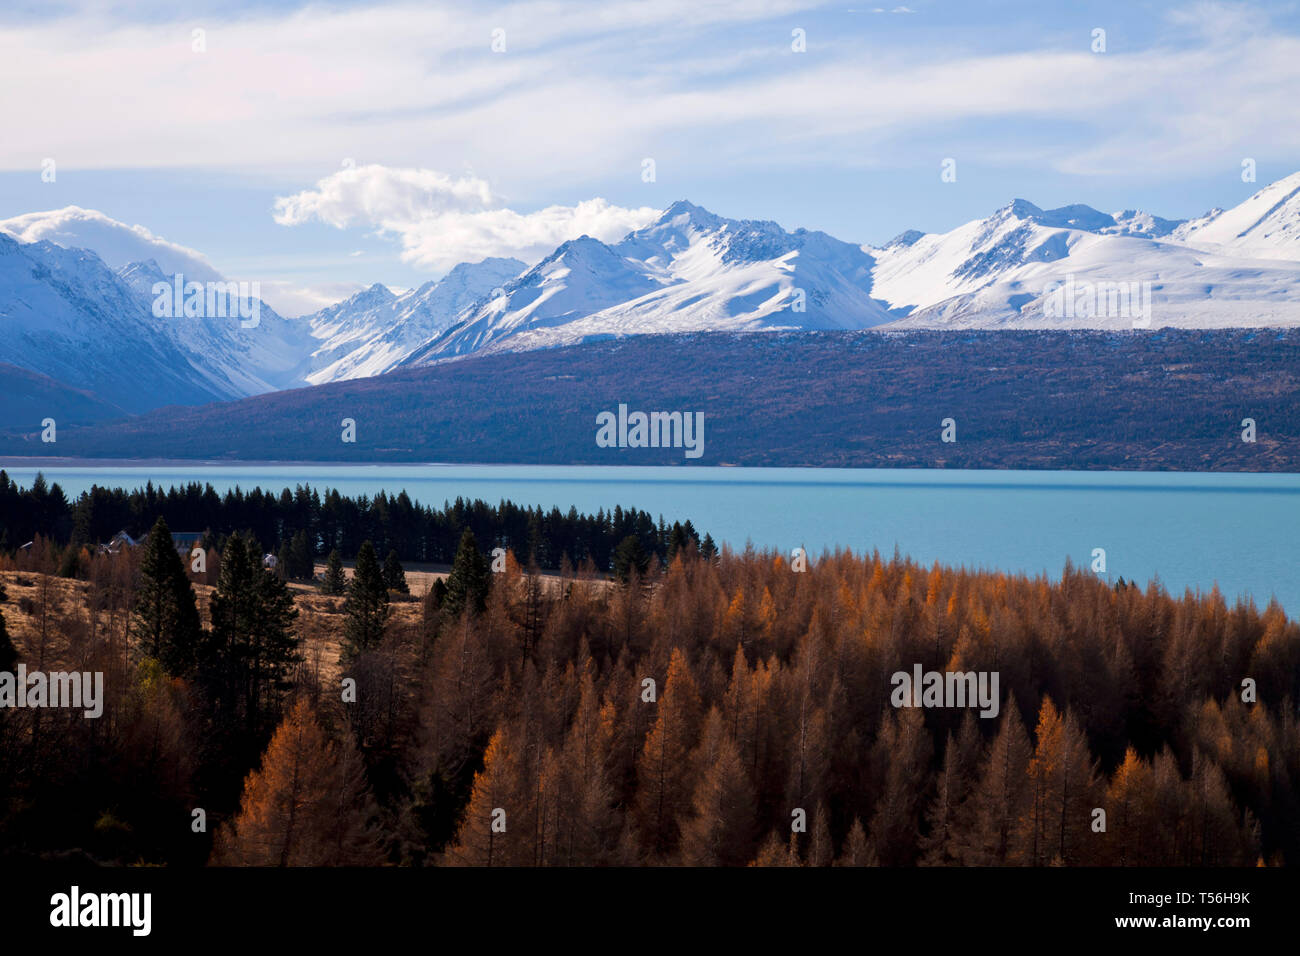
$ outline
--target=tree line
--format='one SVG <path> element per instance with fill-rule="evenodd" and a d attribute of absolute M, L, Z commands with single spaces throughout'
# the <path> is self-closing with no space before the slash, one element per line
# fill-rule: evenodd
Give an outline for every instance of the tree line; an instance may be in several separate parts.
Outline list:
<path fill-rule="evenodd" d="M 558 569 L 566 558 L 575 566 L 590 559 L 599 569 L 610 570 L 620 545 L 632 537 L 640 554 L 665 560 L 688 539 L 708 551 L 717 550 L 709 534 L 702 539 L 689 520 L 670 524 L 641 510 L 619 506 L 592 514 L 522 506 L 506 500 L 495 505 L 459 497 L 440 509 L 414 502 L 406 493 L 346 496 L 334 489 L 319 490 L 301 485 L 275 492 L 235 488 L 221 496 L 210 484 L 189 483 L 164 490 L 151 483 L 133 490 L 95 486 L 73 499 L 38 472 L 30 488 L 21 488 L 6 472 L 0 469 L 0 551 L 12 551 L 40 534 L 60 545 L 92 548 L 124 530 L 139 539 L 162 517 L 174 531 L 205 533 L 207 545 L 221 549 L 226 536 L 237 530 L 264 543 L 283 560 L 286 556 L 296 570 L 334 550 L 346 555 L 356 555 L 367 540 L 383 555 L 393 550 L 403 562 L 451 563 L 465 528 L 471 529 L 481 550 L 504 547 L 548 570 Z"/>

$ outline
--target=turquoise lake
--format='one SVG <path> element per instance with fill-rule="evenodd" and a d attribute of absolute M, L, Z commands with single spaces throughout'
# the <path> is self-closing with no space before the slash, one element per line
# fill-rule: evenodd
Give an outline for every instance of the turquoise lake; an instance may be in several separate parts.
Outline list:
<path fill-rule="evenodd" d="M 336 488 L 347 495 L 406 492 L 421 503 L 438 505 L 457 496 L 590 512 L 619 505 L 644 509 L 669 521 L 689 519 L 721 543 L 790 549 L 802 546 L 814 557 L 824 549 L 899 551 L 921 561 L 1058 576 L 1068 556 L 1077 566 L 1091 567 L 1095 548 L 1106 549 L 1107 576 L 1145 583 L 1156 575 L 1176 595 L 1186 588 L 1208 590 L 1217 583 L 1229 601 L 1249 596 L 1262 606 L 1273 596 L 1294 616 L 1300 608 L 1300 475 L 1287 474 L 799 469 L 668 467 L 405 465 L 344 466 L 299 464 L 110 466 L 88 463 L 39 468 L 72 497 L 94 484 L 127 487 L 209 482 L 220 491 L 239 486 L 278 490 L 300 484 Z M 28 486 L 38 468 L 4 466 L 15 481 Z"/>

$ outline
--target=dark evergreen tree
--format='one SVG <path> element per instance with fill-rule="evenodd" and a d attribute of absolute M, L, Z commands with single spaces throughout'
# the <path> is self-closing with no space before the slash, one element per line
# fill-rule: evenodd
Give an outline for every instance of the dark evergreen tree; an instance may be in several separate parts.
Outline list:
<path fill-rule="evenodd" d="M 405 573 L 396 550 L 389 550 L 383 569 L 383 577 L 388 590 L 402 594 L 409 594 L 409 588 L 406 581 Z"/>
<path fill-rule="evenodd" d="M 59 567 L 58 576 L 65 578 L 76 578 L 82 573 L 80 558 L 81 550 L 80 544 L 75 539 L 64 549 Z"/>
<path fill-rule="evenodd" d="M 674 522 L 668 535 L 667 555 L 670 562 L 684 546 L 685 547 L 689 539 L 683 527 L 680 522 Z"/>
<path fill-rule="evenodd" d="M 288 576 L 296 580 L 310 581 L 314 574 L 314 551 L 306 530 L 300 530 L 293 536 L 290 546 L 291 568 L 292 573 Z"/>
<path fill-rule="evenodd" d="M 348 588 L 348 597 L 345 607 L 346 618 L 344 632 L 350 656 L 378 645 L 382 639 L 389 610 L 388 589 L 372 543 L 366 539 L 359 550 L 353 577 Z"/>
<path fill-rule="evenodd" d="M 620 541 L 614 552 L 613 559 L 613 570 L 616 577 L 623 582 L 627 582 L 634 570 L 638 575 L 645 573 L 649 565 L 649 559 L 638 535 L 628 535 Z"/>
<path fill-rule="evenodd" d="M 700 555 L 707 560 L 712 560 L 718 555 L 718 549 L 710 534 L 706 533 L 704 538 L 700 546 Z"/>
<path fill-rule="evenodd" d="M 458 616 L 465 608 L 477 613 L 483 612 L 491 585 L 491 572 L 488 562 L 479 550 L 476 538 L 471 529 L 466 528 L 462 534 L 457 552 L 446 585 L 447 590 L 443 605 L 452 616 Z"/>
<path fill-rule="evenodd" d="M 262 750 L 279 720 L 281 706 L 292 666 L 300 659 L 294 624 L 297 614 L 291 593 L 278 575 L 262 568 L 260 545 L 235 533 L 226 543 L 217 586 L 211 600 L 212 627 L 203 644 L 198 666 L 210 722 L 209 737 L 217 764 L 229 773 L 235 767 L 246 769 Z"/>
<path fill-rule="evenodd" d="M 201 624 L 194 590 L 185 573 L 182 560 L 175 547 L 166 521 L 160 517 L 155 523 L 145 545 L 131 626 L 132 633 L 138 642 L 141 653 L 160 661 L 169 673 L 180 675 L 188 672 L 194 664 L 200 638 Z"/>
<path fill-rule="evenodd" d="M 282 540 L 276 556 L 276 573 L 283 580 L 288 580 L 297 576 L 293 573 L 294 565 L 290 542 L 286 540 Z"/>
<path fill-rule="evenodd" d="M 347 583 L 340 555 L 337 549 L 333 549 L 327 559 L 321 591 L 326 594 L 336 595 L 344 593 Z"/>

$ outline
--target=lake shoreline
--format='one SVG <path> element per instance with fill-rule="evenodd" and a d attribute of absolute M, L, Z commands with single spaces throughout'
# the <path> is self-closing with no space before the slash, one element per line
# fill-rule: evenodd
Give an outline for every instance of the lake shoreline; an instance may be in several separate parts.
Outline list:
<path fill-rule="evenodd" d="M 1111 475 L 1146 475 L 1276 477 L 1284 478 L 1300 475 L 1292 471 L 1149 468 L 1059 468 L 1037 467 L 973 468 L 918 465 L 865 466 L 767 465 L 743 465 L 732 463 L 693 464 L 571 463 L 424 461 L 373 461 L 351 462 L 335 460 L 256 459 L 106 458 L 40 456 L 0 456 L 0 470 L 43 468 L 352 468 L 388 469 L 421 468 L 603 469 L 620 470 L 650 469 L 679 471 L 725 469 L 741 472 L 859 473 L 876 472 L 918 473 L 925 472 L 991 474 L 1015 473 Z"/>

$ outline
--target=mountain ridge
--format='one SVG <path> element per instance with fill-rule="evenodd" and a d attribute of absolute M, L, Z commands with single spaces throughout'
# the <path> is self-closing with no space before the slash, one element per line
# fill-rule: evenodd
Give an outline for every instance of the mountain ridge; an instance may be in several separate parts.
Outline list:
<path fill-rule="evenodd" d="M 134 414 L 161 405 L 203 403 L 369 376 L 472 356 L 564 346 L 643 334 L 888 329 L 1008 329 L 1254 328 L 1300 324 L 1300 172 L 1263 187 L 1239 205 L 1189 220 L 1171 220 L 1135 208 L 1109 214 L 1080 203 L 1045 209 L 1018 197 L 988 215 L 939 234 L 908 230 L 878 248 L 762 219 L 729 219 L 682 198 L 668 205 L 655 221 L 610 244 L 585 235 L 568 240 L 532 266 L 506 257 L 459 264 L 440 277 L 398 294 L 378 282 L 310 315 L 284 319 L 263 301 L 255 328 L 230 320 L 160 318 L 151 311 L 153 286 L 170 278 L 158 259 L 207 268 L 200 254 L 76 206 L 0 221 L 0 361 L 38 373 Z M 1116 314 L 1105 294 L 1116 285 L 1144 296 L 1143 324 L 1125 309 Z M 1097 310 L 1052 308 L 1063 282 L 1088 291 Z M 62 243 L 107 235 L 115 262 L 139 252 L 146 257 L 112 266 L 93 251 Z"/>

